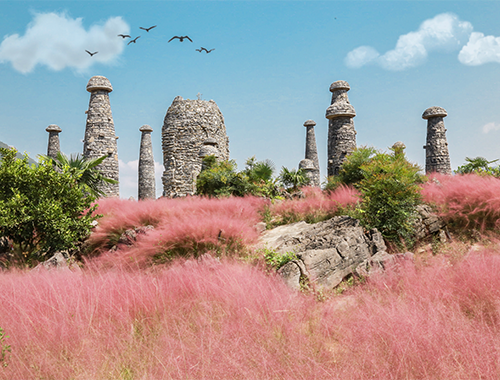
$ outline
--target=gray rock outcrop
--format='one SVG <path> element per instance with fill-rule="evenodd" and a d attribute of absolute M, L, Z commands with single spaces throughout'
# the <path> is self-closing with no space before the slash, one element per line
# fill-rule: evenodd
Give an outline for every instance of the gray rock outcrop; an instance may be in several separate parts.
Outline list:
<path fill-rule="evenodd" d="M 101 171 L 104 176 L 119 181 L 119 169 L 117 145 L 114 125 L 109 98 L 109 94 L 113 89 L 108 79 L 102 76 L 94 76 L 89 81 L 86 88 L 90 95 L 89 107 L 87 111 L 87 117 L 84 141 L 83 156 L 89 159 L 95 159 L 107 155 L 107 158 L 96 168 Z M 119 197 L 119 184 L 100 183 L 99 187 L 107 196 L 114 197 Z"/>
<path fill-rule="evenodd" d="M 46 129 L 46 130 L 49 134 L 47 153 L 47 156 L 53 158 L 57 158 L 57 155 L 60 151 L 60 147 L 59 134 L 63 130 L 58 126 L 54 124 L 50 124 Z"/>
<path fill-rule="evenodd" d="M 326 111 L 326 117 L 329 121 L 328 138 L 328 176 L 338 175 L 342 164 L 346 156 L 354 151 L 356 147 L 356 132 L 354 126 L 353 119 L 356 115 L 354 107 L 350 104 L 347 93 L 350 88 L 349 84 L 345 81 L 337 81 L 331 84 L 330 89 L 332 93 L 332 99 L 331 104 Z"/>
<path fill-rule="evenodd" d="M 427 131 L 426 144 L 424 148 L 426 151 L 426 164 L 425 169 L 427 175 L 433 172 L 444 174 L 452 174 L 448 145 L 446 137 L 446 130 L 443 119 L 447 116 L 446 110 L 440 107 L 430 107 L 424 111 L 422 118 L 427 120 Z"/>
<path fill-rule="evenodd" d="M 148 125 L 143 125 L 139 130 L 142 132 L 141 136 L 140 151 L 138 169 L 138 200 L 147 199 L 156 199 L 155 172 L 155 168 L 154 157 L 152 148 L 151 133 L 154 130 Z"/>
<path fill-rule="evenodd" d="M 314 224 L 309 224 L 302 222 L 281 226 L 265 232 L 262 236 L 261 243 L 269 248 L 281 253 L 290 252 L 296 253 L 297 259 L 289 262 L 280 268 L 279 272 L 287 284 L 292 288 L 299 289 L 301 278 L 306 278 L 321 288 L 326 289 L 331 289 L 335 287 L 347 276 L 355 272 L 356 268 L 376 254 L 381 252 L 385 252 L 386 248 L 382 235 L 375 229 L 365 233 L 358 220 L 345 216 L 338 216 L 326 221 Z"/>
<path fill-rule="evenodd" d="M 202 157 L 200 151 L 204 145 L 203 143 L 209 141 L 205 146 L 216 149 L 219 160 L 229 160 L 229 143 L 225 128 L 223 115 L 214 101 L 194 100 L 184 99 L 178 95 L 173 101 L 166 114 L 162 130 L 162 141 L 164 172 L 162 177 L 163 187 L 163 195 L 167 197 L 179 197 L 196 194 L 196 179 L 201 170 Z M 210 143 L 214 140 L 215 144 Z"/>

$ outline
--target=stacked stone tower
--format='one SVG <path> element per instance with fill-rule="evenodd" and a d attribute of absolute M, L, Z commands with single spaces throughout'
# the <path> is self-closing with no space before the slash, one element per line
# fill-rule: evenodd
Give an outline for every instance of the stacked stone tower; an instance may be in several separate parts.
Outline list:
<path fill-rule="evenodd" d="M 58 126 L 54 124 L 50 124 L 46 129 L 46 130 L 49 134 L 47 153 L 47 157 L 57 158 L 57 155 L 60 151 L 59 133 L 63 130 Z"/>
<path fill-rule="evenodd" d="M 163 187 L 163 195 L 167 197 L 180 197 L 194 194 L 196 190 L 196 179 L 201 170 L 202 157 L 204 153 L 200 152 L 201 148 L 216 151 L 220 160 L 229 160 L 229 143 L 225 128 L 223 115 L 214 101 L 184 99 L 178 95 L 173 101 L 166 114 L 162 130 L 162 141 L 164 172 L 162 177 Z"/>
<path fill-rule="evenodd" d="M 446 130 L 443 118 L 447 116 L 446 110 L 437 106 L 426 109 L 421 117 L 427 120 L 427 135 L 426 144 L 424 148 L 426 151 L 426 165 L 425 169 L 427 174 L 434 172 L 445 174 L 450 174 L 452 173 L 447 141 L 446 136 Z"/>
<path fill-rule="evenodd" d="M 147 199 L 156 199 L 155 176 L 155 165 L 152 147 L 151 132 L 154 130 L 148 125 L 143 125 L 139 130 L 142 132 L 141 139 L 138 172 L 138 200 Z"/>
<path fill-rule="evenodd" d="M 328 138 L 328 176 L 338 175 L 342 163 L 347 155 L 353 152 L 356 147 L 356 132 L 354 126 L 353 119 L 356 115 L 355 109 L 349 102 L 347 92 L 350 88 L 349 84 L 345 81 L 337 81 L 331 84 L 330 89 L 332 93 L 332 99 L 331 104 L 326 111 L 326 117 L 329 121 Z"/>
<path fill-rule="evenodd" d="M 306 172 L 310 180 L 310 185 L 320 187 L 320 170 L 315 136 L 314 127 L 317 124 L 312 120 L 308 120 L 304 122 L 304 127 L 306 127 L 306 139 L 305 160 L 301 161 L 301 164 L 299 164 L 299 168 L 303 168 Z M 304 161 L 306 160 L 312 161 L 312 164 Z"/>

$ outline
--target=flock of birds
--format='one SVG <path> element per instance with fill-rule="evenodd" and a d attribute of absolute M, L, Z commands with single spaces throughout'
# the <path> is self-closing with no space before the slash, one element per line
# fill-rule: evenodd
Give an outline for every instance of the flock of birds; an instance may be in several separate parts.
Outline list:
<path fill-rule="evenodd" d="M 191 42 L 193 42 L 191 38 L 188 36 L 173 36 L 168 42 L 170 43 L 172 40 L 177 39 L 181 42 L 183 42 L 185 38 Z M 200 53 L 204 51 L 208 54 L 216 49 L 211 49 L 209 50 L 203 47 L 200 47 L 200 49 L 194 49 Z M 158 26 L 156 25 L 147 28 L 143 27 L 139 27 L 139 29 L 144 30 L 147 32 Z M 130 40 L 127 44 L 127 46 L 133 43 L 136 43 L 137 41 L 141 36 L 138 36 L 133 39 Z M 119 34 L 116 36 L 123 38 L 123 39 L 128 38 L 132 38 L 130 35 L 126 34 Z M 92 52 L 88 50 L 85 50 L 91 57 L 96 54 L 98 53 L 98 51 Z"/>

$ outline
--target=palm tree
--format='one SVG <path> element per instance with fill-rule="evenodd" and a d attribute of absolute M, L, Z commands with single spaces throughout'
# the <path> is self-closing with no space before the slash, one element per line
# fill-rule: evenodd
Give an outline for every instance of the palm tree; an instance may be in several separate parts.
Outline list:
<path fill-rule="evenodd" d="M 305 171 L 302 169 L 294 169 L 290 170 L 283 166 L 280 173 L 279 178 L 280 182 L 282 183 L 285 188 L 289 189 L 293 192 L 297 191 L 299 187 L 301 187 L 308 184 L 309 180 L 306 175 Z"/>
<path fill-rule="evenodd" d="M 54 167 L 62 171 L 67 171 L 74 177 L 76 182 L 92 195 L 98 198 L 103 196 L 106 194 L 98 187 L 103 183 L 115 184 L 119 181 L 104 176 L 97 167 L 100 164 L 109 156 L 105 155 L 94 159 L 87 159 L 79 154 L 69 156 L 70 158 L 58 151 L 56 158 L 42 155 L 41 156 L 52 161 Z"/>

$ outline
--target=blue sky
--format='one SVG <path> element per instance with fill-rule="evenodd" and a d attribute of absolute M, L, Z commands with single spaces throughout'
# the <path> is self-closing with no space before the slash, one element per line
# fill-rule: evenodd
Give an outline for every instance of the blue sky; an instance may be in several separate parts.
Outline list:
<path fill-rule="evenodd" d="M 243 170 L 246 158 L 271 159 L 279 170 L 283 166 L 293 169 L 304 156 L 305 144 L 304 120 L 314 119 L 322 179 L 326 174 L 326 149 L 327 123 L 325 112 L 331 101 L 329 86 L 333 81 L 344 80 L 350 84 L 349 98 L 358 115 L 354 118 L 358 145 L 369 145 L 384 150 L 397 141 L 404 141 L 409 160 L 425 166 L 426 121 L 420 117 L 426 108 L 439 105 L 449 111 L 445 121 L 453 170 L 464 163 L 466 157 L 482 156 L 490 160 L 500 158 L 500 1 L 107 1 L 0 1 L 0 140 L 34 156 L 46 153 L 48 134 L 44 129 L 50 124 L 58 124 L 64 131 L 60 134 L 61 150 L 67 154 L 82 152 L 89 93 L 84 88 L 93 75 L 105 75 L 114 87 L 110 97 L 118 143 L 122 197 L 137 196 L 137 165 L 141 125 L 151 125 L 158 179 L 162 169 L 161 130 L 166 111 L 175 97 L 213 99 L 222 111 L 230 141 L 231 156 Z M 114 35 L 122 32 L 141 37 L 133 44 Z M 173 35 L 189 35 L 194 42 L 168 41 Z M 194 51 L 202 46 L 215 51 L 208 54 Z M 138 28 L 158 25 L 148 33 Z M 91 58 L 84 50 L 100 52 Z M 157 181 L 158 195 L 161 191 L 161 181 Z"/>

